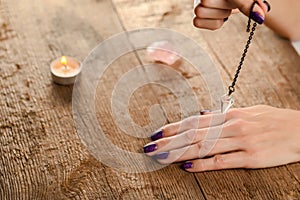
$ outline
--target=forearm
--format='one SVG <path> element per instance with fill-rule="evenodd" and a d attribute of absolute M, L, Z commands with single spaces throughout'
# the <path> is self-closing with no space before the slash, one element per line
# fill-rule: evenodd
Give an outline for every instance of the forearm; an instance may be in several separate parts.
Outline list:
<path fill-rule="evenodd" d="M 300 0 L 270 0 L 271 7 L 271 11 L 267 14 L 265 24 L 270 28 L 280 35 L 293 41 L 300 40 Z"/>

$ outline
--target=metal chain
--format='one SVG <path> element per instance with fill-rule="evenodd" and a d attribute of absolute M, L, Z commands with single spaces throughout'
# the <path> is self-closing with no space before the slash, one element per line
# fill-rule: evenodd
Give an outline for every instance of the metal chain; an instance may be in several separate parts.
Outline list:
<path fill-rule="evenodd" d="M 253 37 L 254 33 L 256 29 L 257 24 L 258 23 L 254 22 L 252 28 L 243 53 L 239 64 L 231 85 L 227 88 L 229 89 L 228 96 L 232 96 L 231 95 L 235 90 L 235 86 L 240 72 L 249 48 L 250 46 L 251 41 Z M 247 32 L 249 32 L 250 31 L 251 23 L 251 19 L 249 14 L 249 17 L 247 27 Z M 255 2 L 252 5 L 251 10 L 252 12 L 254 5 L 258 2 Z"/>

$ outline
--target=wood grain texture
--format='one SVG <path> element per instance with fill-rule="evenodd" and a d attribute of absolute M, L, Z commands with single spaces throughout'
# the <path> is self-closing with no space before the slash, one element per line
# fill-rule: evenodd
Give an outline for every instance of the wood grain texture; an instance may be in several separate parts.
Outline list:
<path fill-rule="evenodd" d="M 119 172 L 103 165 L 92 157 L 81 143 L 74 127 L 71 110 L 71 100 L 72 88 L 58 86 L 52 83 L 49 71 L 49 65 L 52 60 L 64 53 L 82 59 L 104 38 L 123 31 L 122 26 L 111 2 L 107 1 L 53 1 L 42 2 L 36 1 L 25 1 L 21 4 L 17 1 L 2 1 L 1 6 L 1 18 L 4 22 L 1 37 L 1 45 L 5 51 L 1 60 L 1 110 L 5 114 L 1 118 L 1 177 L 0 181 L 1 189 L 1 199 L 167 199 L 189 199 L 193 198 L 204 199 L 202 194 L 193 175 L 182 171 L 176 166 L 171 166 L 165 169 L 169 172 L 159 171 L 150 174 L 132 174 Z M 110 116 L 109 98 L 114 85 L 122 74 L 139 64 L 135 54 L 130 54 L 112 65 L 107 76 L 102 77 L 108 81 L 99 85 L 99 96 L 97 113 L 101 116 L 107 116 L 106 122 L 101 120 L 108 130 L 108 136 L 114 134 L 111 140 L 123 148 L 140 151 L 147 140 L 137 140 L 129 146 L 118 141 L 126 140 L 114 124 Z M 147 114 L 140 116 L 148 106 L 157 103 L 157 98 L 149 92 L 149 87 L 141 91 L 146 98 L 148 103 L 139 98 L 138 94 L 133 96 L 131 112 L 136 114 L 136 119 L 140 124 L 147 123 Z M 165 183 L 166 179 L 173 180 Z"/>
<path fill-rule="evenodd" d="M 234 71 L 247 35 L 244 33 L 246 18 L 236 14 L 221 30 L 213 32 L 196 30 L 191 23 L 192 15 L 192 2 L 187 0 L 183 1 L 101 0 L 53 0 L 49 1 L 27 0 L 0 0 L 0 7 L 0 188 L 0 199 L 223 199 L 297 199 L 300 195 L 300 163 L 270 169 L 256 170 L 231 170 L 191 174 L 180 170 L 177 165 L 172 165 L 158 171 L 146 173 L 127 173 L 118 171 L 104 165 L 93 157 L 81 142 L 74 125 L 72 113 L 72 87 L 64 87 L 53 84 L 49 71 L 49 65 L 52 60 L 64 54 L 70 55 L 83 60 L 98 43 L 117 33 L 143 27 L 165 27 L 174 29 L 197 41 L 208 53 L 218 68 L 224 82 L 228 84 Z M 236 106 L 245 106 L 262 104 L 299 109 L 300 91 L 300 60 L 296 53 L 288 42 L 275 36 L 271 31 L 264 27 L 259 27 L 238 84 Z M 119 147 L 132 152 L 140 152 L 143 145 L 150 140 L 138 139 L 124 134 L 114 122 L 110 105 L 110 100 L 114 87 L 122 75 L 137 66 L 149 62 L 144 51 L 130 53 L 121 57 L 108 68 L 99 84 L 96 97 L 96 109 L 98 120 L 110 140 Z M 167 122 L 173 122 L 181 119 L 181 112 L 178 101 L 168 89 L 155 85 L 147 85 L 135 91 L 130 99 L 129 110 L 133 120 L 142 127 L 150 123 L 149 110 L 152 105 L 159 104 L 160 111 L 156 118 L 166 117 Z M 207 90 L 203 77 L 195 72 L 192 66 L 185 62 L 177 71 L 187 78 L 197 96 L 197 100 L 203 108 L 208 108 L 212 105 L 206 94 Z M 187 107 L 191 114 L 199 112 L 197 108 Z M 160 126 L 162 124 L 154 124 L 149 133 Z M 175 80 L 162 80 L 175 85 Z"/>

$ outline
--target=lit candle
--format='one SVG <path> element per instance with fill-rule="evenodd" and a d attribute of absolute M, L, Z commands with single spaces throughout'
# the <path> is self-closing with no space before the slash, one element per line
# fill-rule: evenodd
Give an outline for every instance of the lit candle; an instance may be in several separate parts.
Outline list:
<path fill-rule="evenodd" d="M 50 67 L 53 81 L 58 84 L 65 85 L 69 85 L 74 83 L 76 78 L 81 71 L 81 65 L 79 61 L 78 62 L 75 58 L 63 56 L 62 57 L 55 60 L 51 63 Z"/>

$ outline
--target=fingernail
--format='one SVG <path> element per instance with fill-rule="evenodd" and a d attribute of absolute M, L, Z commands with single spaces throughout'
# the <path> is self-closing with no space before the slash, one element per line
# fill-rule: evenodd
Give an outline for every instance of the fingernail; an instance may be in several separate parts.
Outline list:
<path fill-rule="evenodd" d="M 157 159 L 166 159 L 168 157 L 169 153 L 170 152 L 162 152 L 157 154 L 153 156 L 152 157 L 152 158 Z"/>
<path fill-rule="evenodd" d="M 263 24 L 264 20 L 264 17 L 260 14 L 257 12 L 251 12 L 250 17 L 252 19 L 259 24 Z"/>
<path fill-rule="evenodd" d="M 181 166 L 181 168 L 185 170 L 185 169 L 189 169 L 193 167 L 193 166 L 192 162 L 185 162 L 187 163 L 183 163 Z"/>
<path fill-rule="evenodd" d="M 201 109 L 200 114 L 203 115 L 207 114 L 213 111 L 210 110 L 202 110 Z"/>
<path fill-rule="evenodd" d="M 151 140 L 154 141 L 162 138 L 163 136 L 163 131 L 161 130 L 157 132 L 156 132 L 151 136 Z"/>
<path fill-rule="evenodd" d="M 222 20 L 225 22 L 230 18 L 227 17 Z"/>
<path fill-rule="evenodd" d="M 149 153 L 155 151 L 157 149 L 157 145 L 155 144 L 149 144 L 151 145 L 147 145 L 143 147 L 144 151 L 144 153 Z"/>
<path fill-rule="evenodd" d="M 271 5 L 265 0 L 262 2 L 265 3 L 268 8 L 268 13 L 271 9 Z"/>

